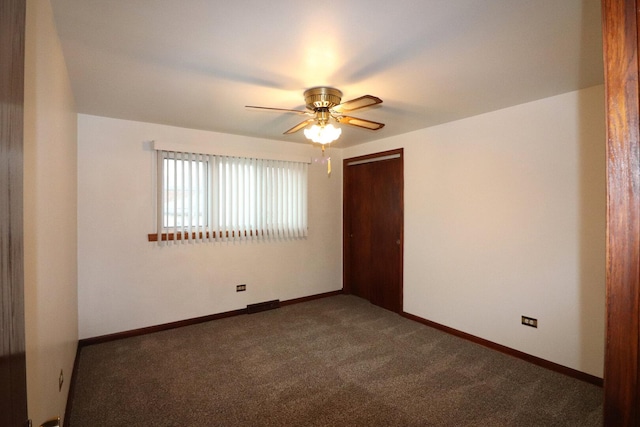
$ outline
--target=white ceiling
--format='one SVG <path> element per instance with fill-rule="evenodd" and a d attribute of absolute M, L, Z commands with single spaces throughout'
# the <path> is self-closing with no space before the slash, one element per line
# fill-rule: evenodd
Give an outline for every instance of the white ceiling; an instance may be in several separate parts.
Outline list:
<path fill-rule="evenodd" d="M 343 91 L 345 101 L 368 93 L 383 98 L 384 104 L 354 112 L 353 116 L 386 123 L 386 127 L 377 132 L 345 126 L 337 146 L 349 146 L 603 83 L 600 0 L 353 0 L 310 2 L 295 0 L 241 0 L 231 1 L 195 0 L 51 0 L 79 113 L 89 114 L 295 142 L 306 142 L 302 132 L 282 136 L 283 132 L 302 120 L 301 116 L 245 109 L 245 104 L 283 108 L 304 108 L 303 90 L 324 84 Z"/>

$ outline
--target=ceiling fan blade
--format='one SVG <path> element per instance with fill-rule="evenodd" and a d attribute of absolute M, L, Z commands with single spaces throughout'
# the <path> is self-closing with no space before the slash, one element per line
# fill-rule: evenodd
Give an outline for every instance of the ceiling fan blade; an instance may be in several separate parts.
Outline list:
<path fill-rule="evenodd" d="M 263 110 L 267 110 L 283 112 L 287 112 L 299 114 L 311 115 L 314 113 L 307 110 L 284 109 L 280 108 L 265 107 L 257 106 L 253 106 L 247 105 L 246 108 L 258 109 Z"/>
<path fill-rule="evenodd" d="M 316 119 L 308 119 L 298 124 L 285 132 L 283 133 L 286 134 L 291 134 L 296 132 L 302 129 L 308 125 L 316 121 L 314 120 Z"/>
<path fill-rule="evenodd" d="M 337 112 L 352 111 L 382 103 L 383 102 L 380 98 L 370 95 L 365 95 L 358 98 L 344 102 L 332 108 L 332 110 Z"/>
<path fill-rule="evenodd" d="M 351 125 L 372 130 L 378 130 L 384 127 L 385 124 L 363 119 L 347 116 L 339 116 L 335 118 L 341 123 Z"/>

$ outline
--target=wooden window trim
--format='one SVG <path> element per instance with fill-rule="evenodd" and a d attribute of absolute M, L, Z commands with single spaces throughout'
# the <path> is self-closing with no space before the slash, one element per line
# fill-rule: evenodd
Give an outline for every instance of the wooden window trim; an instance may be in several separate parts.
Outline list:
<path fill-rule="evenodd" d="M 170 232 L 171 233 L 161 233 L 162 241 L 200 240 L 218 237 L 218 233 L 214 232 L 213 233 L 209 232 L 197 232 L 185 233 L 186 238 L 183 239 L 183 232 L 178 232 L 174 233 Z M 233 231 L 224 232 L 225 238 L 244 237 L 265 236 L 269 236 L 270 232 L 266 231 L 251 230 L 237 231 L 233 230 Z M 148 242 L 158 242 L 158 233 L 150 233 L 148 236 Z"/>

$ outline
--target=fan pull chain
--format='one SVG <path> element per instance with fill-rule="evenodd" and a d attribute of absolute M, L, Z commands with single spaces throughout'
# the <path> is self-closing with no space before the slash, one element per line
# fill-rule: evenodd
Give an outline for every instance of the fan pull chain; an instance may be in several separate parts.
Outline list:
<path fill-rule="evenodd" d="M 330 176 L 331 174 L 331 157 L 328 157 L 327 162 L 327 175 Z M 323 143 L 322 148 L 322 154 L 324 158 L 325 156 L 325 146 Z"/>

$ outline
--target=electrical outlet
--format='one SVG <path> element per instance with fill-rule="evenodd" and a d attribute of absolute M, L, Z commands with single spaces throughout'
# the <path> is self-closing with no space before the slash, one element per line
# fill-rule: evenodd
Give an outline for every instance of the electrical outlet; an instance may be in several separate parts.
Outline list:
<path fill-rule="evenodd" d="M 246 284 L 240 284 L 242 285 L 237 285 L 236 288 L 236 292 L 239 292 L 246 291 Z"/>
<path fill-rule="evenodd" d="M 61 391 L 63 383 L 64 383 L 64 379 L 63 370 L 61 369 L 58 382 L 59 387 L 59 391 Z"/>
<path fill-rule="evenodd" d="M 524 325 L 529 326 L 537 329 L 538 321 L 537 319 L 525 316 L 521 316 L 521 323 Z"/>

